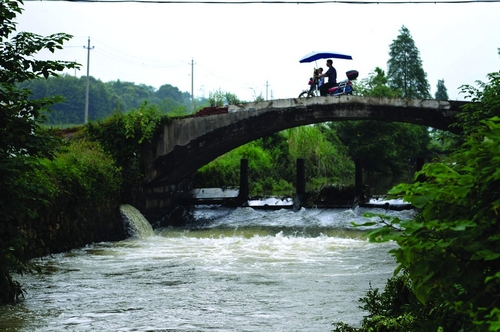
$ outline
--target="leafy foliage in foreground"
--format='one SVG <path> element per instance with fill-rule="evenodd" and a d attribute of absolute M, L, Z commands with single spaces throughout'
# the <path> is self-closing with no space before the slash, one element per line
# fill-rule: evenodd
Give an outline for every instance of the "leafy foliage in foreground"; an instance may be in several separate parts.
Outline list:
<path fill-rule="evenodd" d="M 91 76 L 89 76 L 89 99 L 88 110 L 89 120 L 94 121 L 101 120 L 111 116 L 114 110 L 120 110 L 126 112 L 132 109 L 136 109 L 145 103 L 156 105 L 159 111 L 164 114 L 181 113 L 188 114 L 191 110 L 190 94 L 168 84 L 163 85 L 158 89 L 142 84 L 135 84 L 131 82 L 116 81 L 104 82 Z M 70 124 L 77 125 L 84 123 L 84 113 L 87 77 L 83 76 L 78 78 L 67 74 L 61 76 L 24 82 L 18 86 L 32 91 L 32 98 L 37 99 L 53 95 L 61 96 L 57 102 L 51 105 L 51 112 L 45 114 L 47 119 L 44 123 L 58 126 Z M 196 98 L 196 103 L 200 105 L 206 104 L 206 100 Z"/>
<path fill-rule="evenodd" d="M 65 68 L 74 68 L 78 65 L 73 62 L 36 60 L 35 56 L 42 50 L 53 52 L 62 48 L 63 43 L 71 38 L 69 34 L 59 33 L 44 37 L 28 32 L 23 32 L 13 35 L 16 29 L 16 16 L 22 12 L 22 1 L 1 1 L 0 12 L 0 41 L 2 46 L 0 50 L 0 303 L 11 302 L 22 294 L 21 286 L 11 278 L 11 272 L 21 273 L 26 269 L 20 258 L 25 240 L 20 233 L 20 226 L 23 221 L 37 218 L 39 209 L 47 204 L 45 198 L 46 190 L 32 175 L 39 166 L 38 158 L 51 157 L 58 140 L 45 131 L 41 130 L 39 126 L 43 119 L 42 114 L 57 98 L 30 99 L 30 91 L 16 87 L 20 83 L 40 77 L 48 78 Z"/>
<path fill-rule="evenodd" d="M 462 150 L 445 162 L 426 165 L 418 175 L 425 177 L 425 181 L 412 184 L 402 184 L 391 190 L 391 194 L 404 194 L 404 199 L 421 210 L 416 220 L 402 220 L 379 215 L 381 227 L 367 233 L 371 241 L 379 242 L 392 240 L 398 242 L 399 248 L 391 250 L 399 265 L 396 272 L 406 270 L 409 278 L 406 282 L 411 282 L 411 295 L 420 302 L 412 303 L 417 307 L 407 306 L 403 312 L 395 314 L 388 309 L 387 301 L 371 289 L 362 301 L 366 304 L 363 308 L 371 313 L 363 322 L 363 328 L 354 331 L 436 331 L 441 328 L 445 331 L 497 331 L 500 327 L 500 313 L 498 309 L 500 296 L 500 221 L 498 215 L 500 208 L 500 135 L 500 117 L 485 122 L 488 126 L 467 142 Z M 408 289 L 393 290 L 391 284 L 397 280 L 388 281 L 386 292 L 391 296 L 406 296 Z M 339 324 L 336 331 L 350 331 L 347 325 Z M 415 327 L 425 321 L 430 325 Z M 363 226 L 374 226 L 372 221 Z M 377 216 L 367 213 L 367 217 Z"/>
<path fill-rule="evenodd" d="M 359 300 L 362 304 L 360 308 L 370 313 L 363 318 L 360 329 L 341 322 L 333 323 L 334 327 L 333 332 L 405 332 L 409 331 L 416 332 L 445 331 L 474 331 L 474 327 L 469 324 L 469 329 L 463 330 L 464 325 L 468 320 L 466 316 L 457 314 L 450 308 L 443 306 L 436 306 L 431 302 L 423 304 L 415 297 L 411 283 L 406 272 L 393 277 L 387 281 L 387 283 L 382 293 L 378 288 L 373 289 L 371 286 L 366 295 Z M 446 325 L 439 325 L 443 323 Z"/>
<path fill-rule="evenodd" d="M 447 162 L 427 165 L 420 174 L 426 177 L 426 182 L 409 186 L 401 185 L 393 189 L 394 194 L 404 194 L 405 199 L 421 209 L 420 219 L 415 222 L 402 222 L 398 224 L 406 230 L 402 233 L 389 233 L 382 238 L 394 238 L 402 247 L 393 253 L 401 267 L 407 268 L 412 279 L 416 296 L 424 303 L 436 299 L 454 308 L 458 312 L 466 312 L 480 327 L 489 326 L 491 331 L 497 331 L 500 326 L 500 313 L 498 309 L 500 296 L 500 221 L 498 215 L 500 208 L 500 117 L 485 121 L 487 128 L 479 131 L 477 136 L 472 137 L 464 144 L 464 149 L 452 156 Z"/>
<path fill-rule="evenodd" d="M 465 85 L 461 86 L 462 93 L 464 93 L 475 103 L 468 104 L 464 106 L 464 112 L 458 113 L 456 125 L 462 129 L 464 133 L 464 137 L 467 137 L 476 131 L 481 127 L 484 127 L 484 123 L 480 122 L 495 116 L 500 116 L 500 71 L 498 72 L 494 72 L 487 75 L 489 82 L 477 81 L 478 87 L 475 87 L 471 85 Z"/>
<path fill-rule="evenodd" d="M 363 158 L 363 168 L 367 173 L 380 174 L 404 174 L 408 172 L 409 165 L 408 161 L 419 157 L 431 160 L 432 154 L 430 147 L 431 138 L 427 127 L 412 124 L 369 120 L 363 121 L 349 121 L 333 122 L 329 124 L 336 133 L 349 152 L 351 158 Z M 405 87 L 402 83 L 419 81 L 421 77 L 416 77 L 417 73 L 407 69 L 404 82 L 386 74 L 381 68 L 377 67 L 368 77 L 362 80 L 356 90 L 359 95 L 374 97 L 401 98 Z M 426 97 L 425 92 L 418 95 L 414 92 L 412 97 Z M 400 75 L 404 69 L 394 71 L 391 75 Z M 404 65 L 412 67 L 420 67 L 418 63 Z M 417 61 L 417 57 L 406 61 Z M 404 46 L 400 51 L 409 46 Z"/>
<path fill-rule="evenodd" d="M 156 105 L 144 103 L 137 108 L 126 113 L 116 112 L 110 117 L 102 121 L 94 122 L 89 123 L 85 128 L 87 137 L 90 140 L 99 142 L 102 147 L 112 156 L 116 163 L 121 170 L 121 177 L 123 180 L 122 196 L 126 193 L 133 195 L 138 189 L 143 178 L 144 172 L 140 164 L 141 152 L 141 146 L 145 143 L 151 141 L 156 130 L 163 118 Z"/>
<path fill-rule="evenodd" d="M 395 89 L 399 89 L 402 93 L 402 98 L 430 98 L 430 87 L 427 79 L 427 75 L 423 69 L 419 51 L 408 29 L 403 25 L 399 32 L 400 33 L 390 46 L 390 58 L 388 62 L 388 68 L 389 86 Z"/>

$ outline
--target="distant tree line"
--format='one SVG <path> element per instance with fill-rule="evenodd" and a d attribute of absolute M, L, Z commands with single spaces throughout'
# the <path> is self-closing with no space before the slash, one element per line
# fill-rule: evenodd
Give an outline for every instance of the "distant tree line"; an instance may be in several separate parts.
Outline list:
<path fill-rule="evenodd" d="M 375 160 L 371 165 L 373 172 L 388 168 L 379 164 L 380 159 L 403 160 L 411 155 L 428 152 L 437 136 L 460 144 L 454 153 L 425 165 L 412 183 L 399 185 L 389 192 L 402 197 L 420 209 L 412 221 L 376 214 L 380 222 L 371 221 L 364 226 L 371 226 L 368 235 L 371 241 L 394 241 L 399 246 L 391 251 L 398 264 L 395 277 L 389 280 L 384 290 L 370 289 L 360 302 L 367 315 L 361 318 L 360 328 L 340 322 L 333 323 L 335 332 L 408 331 L 498 331 L 500 327 L 500 231 L 498 214 L 500 210 L 500 108 L 500 71 L 489 75 L 489 82 L 479 82 L 479 88 L 462 85 L 462 91 L 475 102 L 462 109 L 457 118 L 462 137 L 441 137 L 424 127 L 393 123 L 376 126 L 367 121 L 343 122 L 289 129 L 252 142 L 218 158 L 219 168 L 208 165 L 196 176 L 222 180 L 225 172 L 234 171 L 241 156 L 255 162 L 255 170 L 287 179 L 292 178 L 283 164 L 289 164 L 290 156 L 313 161 L 307 167 L 311 179 L 324 178 L 331 181 L 353 173 L 350 157 L 362 154 Z M 62 140 L 54 130 L 41 126 L 45 112 L 63 102 L 56 95 L 63 95 L 66 100 L 84 100 L 83 79 L 67 77 L 49 78 L 64 69 L 79 67 L 75 62 L 37 60 L 36 55 L 43 50 L 55 51 L 73 36 L 61 33 L 45 37 L 26 32 L 16 33 L 16 16 L 22 12 L 22 0 L 4 1 L 0 11 L 0 92 L 0 304 L 13 302 L 24 294 L 23 286 L 12 277 L 28 270 L 26 258 L 35 255 L 31 243 L 41 242 L 35 231 L 45 221 L 57 217 L 64 221 L 86 222 L 84 217 L 91 214 L 102 216 L 102 212 L 115 210 L 124 197 L 123 192 L 142 179 L 138 152 L 142 142 L 150 140 L 162 120 L 169 120 L 157 111 L 166 99 L 153 99 L 158 91 L 129 83 L 130 91 L 118 93 L 111 88 L 99 90 L 113 102 L 90 108 L 90 119 L 98 119 L 109 111 L 113 115 L 80 127 L 80 131 L 70 140 Z M 430 89 L 409 31 L 403 27 L 400 35 L 390 47 L 394 58 L 389 63 L 388 76 L 379 67 L 357 86 L 358 93 L 371 96 L 427 98 Z M 19 88 L 36 77 L 80 81 L 74 95 L 40 89 L 41 98 L 36 99 L 36 88 Z M 234 97 L 222 92 L 211 97 L 215 101 Z M 70 108 L 63 108 L 60 116 L 68 116 L 63 122 L 69 123 Z M 180 107 L 186 107 L 185 99 L 169 98 Z M 134 91 L 140 96 L 134 103 L 125 104 Z M 440 81 L 440 98 L 447 99 L 444 83 Z M 276 183 L 272 180 L 261 184 L 263 189 Z M 114 109 L 131 110 L 127 112 L 113 112 Z M 57 233 L 57 228 L 41 230 Z M 83 122 L 82 106 L 78 119 Z M 99 99 L 95 91 L 91 98 Z"/>
<path fill-rule="evenodd" d="M 109 116 L 116 111 L 126 112 L 132 109 L 137 109 L 142 103 L 155 104 L 160 112 L 166 114 L 173 112 L 182 113 L 188 113 L 192 111 L 191 95 L 187 92 L 181 92 L 178 88 L 168 84 L 162 85 L 158 90 L 151 86 L 118 80 L 116 81 L 104 82 L 89 76 L 89 94 L 88 115 L 89 121 L 101 120 Z M 86 97 L 87 77 L 78 77 L 67 75 L 55 76 L 45 79 L 38 79 L 20 83 L 18 87 L 29 89 L 32 93 L 30 98 L 34 100 L 51 96 L 62 96 L 61 101 L 50 106 L 50 112 L 46 112 L 46 124 L 55 125 L 76 125 L 84 123 L 84 118 Z M 194 104 L 199 105 L 208 103 L 206 99 L 197 99 Z"/>

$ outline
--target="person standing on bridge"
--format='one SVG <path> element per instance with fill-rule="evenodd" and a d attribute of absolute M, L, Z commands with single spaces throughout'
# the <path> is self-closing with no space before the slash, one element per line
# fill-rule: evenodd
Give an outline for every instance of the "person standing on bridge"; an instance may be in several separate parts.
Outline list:
<path fill-rule="evenodd" d="M 333 66 L 333 61 L 329 58 L 326 63 L 328 69 L 326 73 L 318 75 L 319 78 L 324 77 L 328 77 L 328 82 L 324 84 L 320 87 L 320 95 L 322 96 L 326 96 L 328 92 L 328 89 L 337 85 L 337 74 L 336 70 Z"/>
<path fill-rule="evenodd" d="M 324 76 L 320 76 L 323 72 L 323 68 L 321 67 L 317 69 L 318 76 L 317 74 L 318 82 L 318 88 L 320 88 L 324 83 Z"/>

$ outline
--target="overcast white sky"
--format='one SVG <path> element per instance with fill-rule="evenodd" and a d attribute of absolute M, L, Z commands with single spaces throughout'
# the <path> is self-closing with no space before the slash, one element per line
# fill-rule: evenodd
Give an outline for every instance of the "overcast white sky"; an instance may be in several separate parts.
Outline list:
<path fill-rule="evenodd" d="M 43 36 L 64 31 L 75 36 L 66 45 L 64 50 L 43 57 L 61 60 L 77 61 L 83 65 L 79 71 L 68 71 L 70 75 L 87 76 L 87 45 L 89 36 L 93 48 L 90 52 L 90 75 L 105 82 L 119 80 L 152 86 L 156 89 L 165 84 L 171 84 L 182 91 L 191 92 L 192 84 L 195 97 L 205 96 L 218 89 L 236 94 L 240 99 L 250 101 L 258 94 L 268 99 L 295 98 L 304 90 L 316 64 L 300 64 L 299 58 L 312 51 L 331 51 L 353 55 L 353 60 L 333 60 L 340 79 L 345 77 L 345 72 L 354 68 L 360 72 L 358 80 L 364 78 L 378 66 L 386 71 L 390 44 L 396 39 L 403 24 L 408 28 L 420 53 L 423 67 L 434 96 L 438 79 L 444 79 L 450 99 L 465 99 L 458 89 L 461 84 L 475 85 L 476 80 L 486 81 L 486 74 L 500 70 L 500 57 L 497 50 L 500 46 L 500 2 L 449 4 L 346 4 L 334 3 L 312 4 L 207 4 L 69 2 L 63 1 L 25 1 L 23 14 L 19 16 L 17 30 L 33 32 Z M 316 65 L 325 67 L 323 59 Z"/>

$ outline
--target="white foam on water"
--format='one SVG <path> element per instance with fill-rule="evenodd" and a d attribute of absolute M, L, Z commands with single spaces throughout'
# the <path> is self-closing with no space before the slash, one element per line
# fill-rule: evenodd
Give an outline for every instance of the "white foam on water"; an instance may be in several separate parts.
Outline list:
<path fill-rule="evenodd" d="M 125 221 L 129 235 L 140 238 L 147 238 L 155 235 L 152 227 L 149 221 L 134 207 L 131 205 L 125 204 L 120 206 L 120 211 L 125 220 Z"/>

